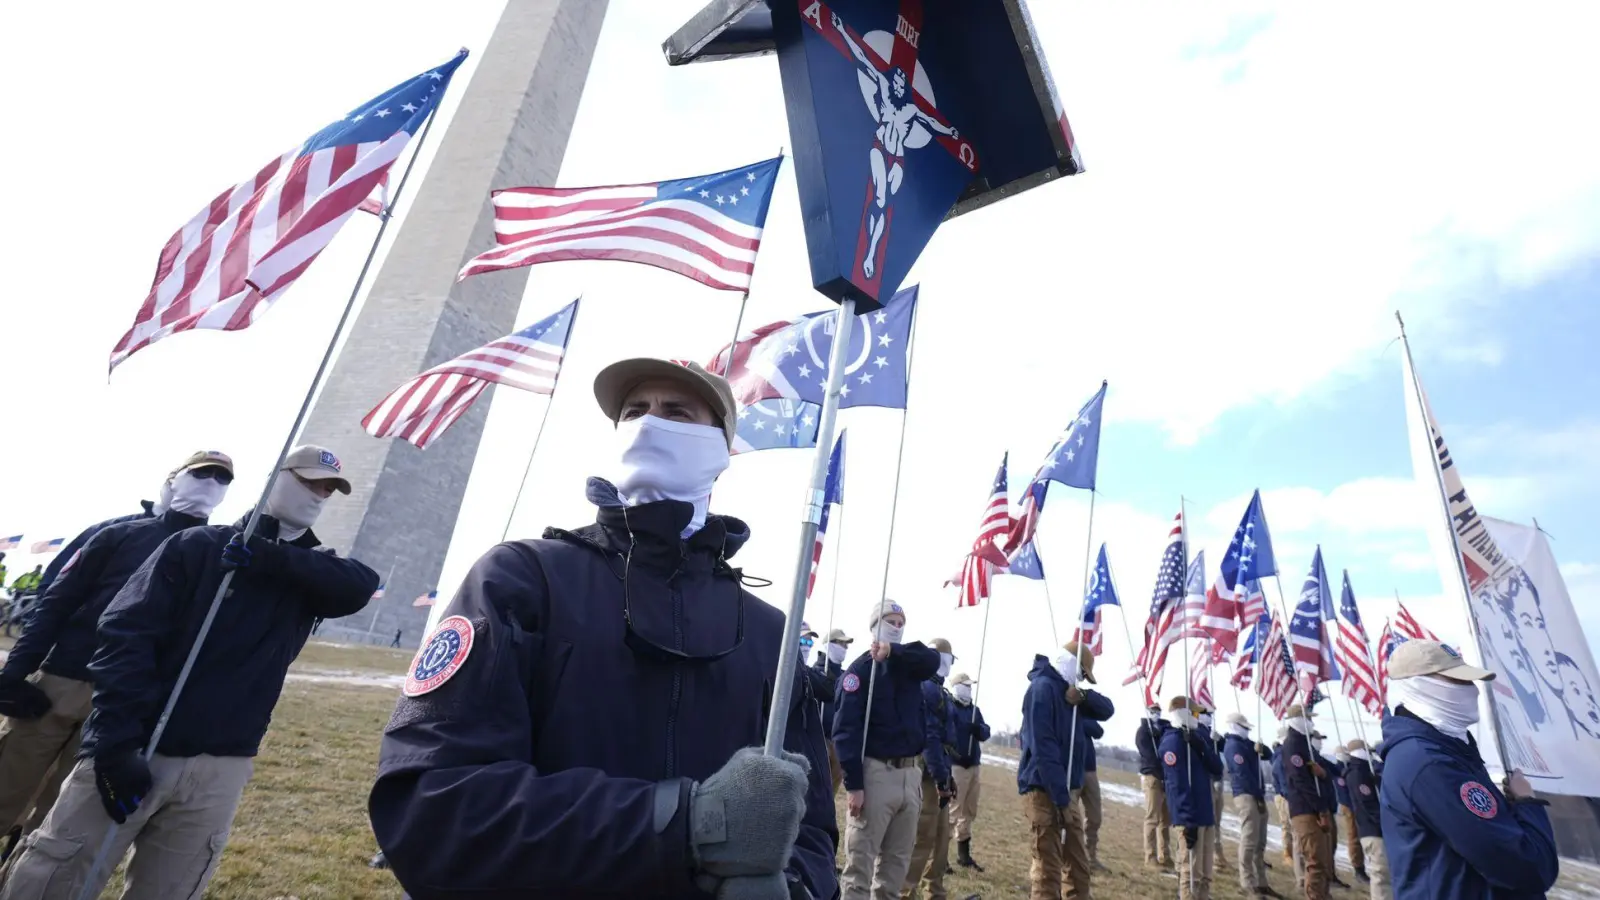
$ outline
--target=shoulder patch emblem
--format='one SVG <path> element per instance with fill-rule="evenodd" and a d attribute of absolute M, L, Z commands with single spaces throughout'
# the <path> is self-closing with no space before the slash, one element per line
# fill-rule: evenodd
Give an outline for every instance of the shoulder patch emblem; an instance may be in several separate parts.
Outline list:
<path fill-rule="evenodd" d="M 1241 753 L 1236 752 L 1233 756 L 1233 761 L 1237 764 L 1242 765 L 1244 762 L 1244 758 Z"/>
<path fill-rule="evenodd" d="M 1371 792 L 1371 788 L 1366 784 L 1361 784 L 1358 787 L 1358 792 L 1364 796 L 1370 796 Z"/>
<path fill-rule="evenodd" d="M 1177 762 L 1177 755 L 1172 751 L 1167 751 L 1164 755 L 1163 760 L 1166 765 L 1171 766 L 1175 766 Z"/>
<path fill-rule="evenodd" d="M 1293 766 L 1297 768 L 1300 768 L 1304 766 L 1304 761 L 1300 755 L 1296 754 L 1290 756 L 1290 761 Z"/>
<path fill-rule="evenodd" d="M 860 687 L 860 678 L 854 673 L 846 673 L 841 680 L 841 688 L 847 693 L 855 693 Z"/>
<path fill-rule="evenodd" d="M 1466 808 L 1475 815 L 1484 819 L 1493 819 L 1498 813 L 1498 803 L 1491 791 L 1478 782 L 1473 781 L 1463 784 L 1460 790 L 1460 797 Z"/>
<path fill-rule="evenodd" d="M 457 615 L 446 618 L 441 622 L 413 660 L 402 690 L 406 697 L 418 697 L 438 689 L 457 673 L 467 659 L 473 646 L 474 630 L 470 622 L 464 617 Z"/>
<path fill-rule="evenodd" d="M 1340 777 L 1335 779 L 1337 786 L 1344 787 L 1346 783 L 1344 778 Z"/>

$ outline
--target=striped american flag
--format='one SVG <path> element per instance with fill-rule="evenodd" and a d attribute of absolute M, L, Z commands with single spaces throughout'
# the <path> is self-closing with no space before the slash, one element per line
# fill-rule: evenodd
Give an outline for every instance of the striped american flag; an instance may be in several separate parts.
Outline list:
<path fill-rule="evenodd" d="M 363 428 L 374 437 L 399 437 L 424 450 L 469 409 L 490 384 L 500 384 L 548 396 L 554 391 L 580 299 L 574 301 L 555 313 L 529 326 L 423 372 L 397 387 L 363 418 Z"/>
<path fill-rule="evenodd" d="M 1182 510 L 1174 518 L 1167 545 L 1160 562 L 1150 610 L 1146 621 L 1144 642 L 1132 669 L 1123 684 L 1128 685 L 1143 679 L 1146 706 L 1158 705 L 1159 679 L 1165 664 L 1167 651 L 1181 627 L 1186 581 L 1186 541 Z"/>
<path fill-rule="evenodd" d="M 988 598 L 992 577 L 996 571 L 1006 568 L 1007 562 L 1005 555 L 996 542 L 1005 537 L 1011 532 L 1013 521 L 1010 513 L 1007 452 L 1003 456 L 980 522 L 980 529 L 963 564 L 960 575 L 960 593 L 958 607 L 975 606 Z"/>
<path fill-rule="evenodd" d="M 521 187 L 494 191 L 496 247 L 468 261 L 458 278 L 555 261 L 593 259 L 642 263 L 675 272 L 718 290 L 748 291 L 773 188 L 782 160 L 782 156 L 740 168 L 673 181 L 581 188 Z"/>
<path fill-rule="evenodd" d="M 466 56 L 465 49 L 452 60 L 392 88 L 319 131 L 301 145 L 269 162 L 250 178 L 220 193 L 170 238 L 160 254 L 153 283 L 131 327 L 116 344 L 109 361 L 112 370 L 142 348 L 173 334 L 196 329 L 232 331 L 248 327 L 274 303 L 314 261 L 348 218 L 385 184 L 390 168 L 437 105 L 450 78 Z"/>
<path fill-rule="evenodd" d="M 432 606 L 436 603 L 438 595 L 438 590 L 433 590 L 420 596 L 414 600 L 412 605 L 415 607 L 428 607 Z"/>
<path fill-rule="evenodd" d="M 1251 687 L 1259 656 L 1260 630 L 1259 623 L 1249 627 L 1245 642 L 1239 647 L 1234 659 L 1234 665 L 1230 683 L 1240 689 L 1247 690 Z"/>
<path fill-rule="evenodd" d="M 841 430 L 836 439 L 830 459 L 818 529 L 814 541 L 806 594 L 808 601 L 812 595 L 824 549 L 832 505 L 842 504 L 842 493 L 844 478 L 845 430 Z M 834 567 L 838 566 L 838 553 L 836 549 Z"/>
<path fill-rule="evenodd" d="M 1335 640 L 1335 654 L 1343 675 L 1342 684 L 1344 693 L 1367 709 L 1373 716 L 1381 718 L 1382 707 L 1376 671 L 1371 656 L 1365 631 L 1346 569 L 1343 580 Z"/>
<path fill-rule="evenodd" d="M 1398 645 L 1408 639 L 1393 628 L 1390 621 L 1386 620 L 1376 645 L 1375 661 L 1376 679 L 1381 705 L 1387 707 L 1388 665 L 1389 657 Z"/>
<path fill-rule="evenodd" d="M 1289 706 L 1293 703 L 1296 686 L 1292 659 L 1289 652 L 1287 640 L 1280 621 L 1275 617 L 1268 616 L 1262 620 L 1269 622 L 1267 637 L 1261 649 L 1258 694 L 1280 720 L 1285 717 Z"/>
<path fill-rule="evenodd" d="M 65 543 L 65 539 L 61 538 L 36 542 L 31 546 L 30 551 L 33 555 L 52 553 L 59 551 Z"/>
<path fill-rule="evenodd" d="M 20 547 L 23 539 L 23 535 L 19 534 L 11 536 L 0 538 L 0 551 L 12 550 Z"/>
<path fill-rule="evenodd" d="M 1266 605 L 1263 590 L 1259 579 L 1251 579 L 1245 583 L 1242 589 L 1237 592 L 1242 595 L 1239 613 L 1239 623 L 1241 628 L 1250 628 L 1265 613 Z"/>
<path fill-rule="evenodd" d="M 386 591 L 386 585 L 380 584 L 373 594 L 370 599 L 372 601 L 378 601 L 383 599 Z"/>
<path fill-rule="evenodd" d="M 1398 603 L 1398 613 L 1394 627 L 1397 632 L 1408 639 L 1420 640 L 1439 641 L 1438 637 L 1419 622 L 1402 603 Z"/>
<path fill-rule="evenodd" d="M 1210 683 L 1211 657 L 1209 642 L 1202 642 L 1197 652 L 1193 653 L 1190 663 L 1189 682 L 1189 697 L 1209 709 L 1216 709 Z"/>

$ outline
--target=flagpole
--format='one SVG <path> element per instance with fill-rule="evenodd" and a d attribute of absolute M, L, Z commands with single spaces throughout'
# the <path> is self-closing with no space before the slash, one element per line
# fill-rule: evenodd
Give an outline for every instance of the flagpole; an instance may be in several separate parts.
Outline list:
<path fill-rule="evenodd" d="M 259 498 L 247 519 L 241 539 L 247 545 L 257 528 L 263 509 L 308 414 L 319 387 L 332 359 L 388 225 L 410 174 L 437 114 L 436 102 L 413 146 L 411 155 L 388 205 L 381 212 L 379 226 L 350 294 Z M 224 599 L 229 593 L 236 570 L 230 569 L 224 573 L 143 752 L 146 763 L 152 758 L 185 686 Z M 76 900 L 89 900 L 95 893 L 95 877 L 114 844 L 118 826 L 113 822 L 95 856 Z"/>
<path fill-rule="evenodd" d="M 1043 564 L 1043 543 L 1037 530 L 1032 539 L 1035 546 L 1035 555 L 1039 557 L 1039 562 L 1041 575 L 1040 580 L 1044 587 L 1046 599 L 1047 613 L 1049 617 L 1053 643 L 1057 648 L 1062 646 L 1053 609 L 1053 599 L 1051 595 L 1048 579 L 1048 573 Z M 1048 492 L 1048 486 L 1044 489 Z"/>
<path fill-rule="evenodd" d="M 836 504 L 831 517 L 836 524 L 835 535 L 835 550 L 832 561 L 832 568 L 830 584 L 830 607 L 828 625 L 828 631 L 831 635 L 834 626 L 838 595 L 837 590 L 842 554 L 844 546 L 843 519 L 843 503 Z M 831 729 L 831 724 L 824 726 Z M 844 465 L 841 460 L 841 470 Z"/>
<path fill-rule="evenodd" d="M 560 368 L 559 365 L 552 382 L 551 391 L 547 398 L 525 466 L 516 494 L 507 515 L 506 522 L 502 532 L 501 543 L 506 541 L 522 496 L 526 487 L 547 420 L 559 385 Z M 564 346 L 570 344 L 571 338 L 581 306 L 582 294 L 573 305 L 572 320 L 569 322 L 567 336 Z"/>
<path fill-rule="evenodd" d="M 977 673 L 973 683 L 980 685 L 982 681 L 981 677 L 986 647 L 988 622 L 993 603 L 992 598 L 985 598 L 985 611 L 980 638 L 980 649 L 978 658 Z M 969 746 L 968 757 L 972 756 L 976 751 L 976 739 L 975 734 L 969 734 Z M 978 692 L 975 688 L 973 692 L 973 706 L 977 707 Z"/>
<path fill-rule="evenodd" d="M 392 563 L 384 580 L 379 586 L 385 591 L 385 599 L 387 596 L 387 585 L 392 578 L 393 572 L 398 561 Z M 381 610 L 380 608 L 375 608 L 373 617 L 369 625 L 368 633 L 369 637 L 373 633 L 377 619 Z"/>
<path fill-rule="evenodd" d="M 1087 603 L 1087 595 L 1092 557 L 1092 531 L 1095 507 L 1096 491 L 1091 487 L 1087 525 L 1082 589 L 1080 603 L 1074 621 L 1074 638 L 1079 644 L 1074 654 L 1078 659 L 1080 666 L 1080 680 L 1082 676 L 1082 667 L 1081 662 L 1083 654 L 1088 648 L 1084 645 L 1082 627 L 1083 614 Z M 1067 770 L 1069 781 L 1074 761 L 1080 704 L 1073 704 Z"/>
<path fill-rule="evenodd" d="M 1476 642 L 1477 618 L 1471 606 L 1472 589 L 1456 531 L 1448 518 L 1449 511 L 1446 505 L 1445 510 L 1447 518 L 1445 525 L 1449 533 L 1457 570 L 1463 589 L 1462 599 L 1466 609 L 1469 637 Z M 1418 405 L 1418 411 L 1423 427 L 1431 430 L 1431 417 L 1422 394 L 1403 320 L 1398 310 L 1395 314 L 1400 331 L 1400 338 L 1404 347 L 1406 361 Z M 1498 712 L 1498 705 L 1491 694 L 1486 697 L 1492 730 L 1503 771 L 1508 777 L 1511 770 Z M 1446 502 L 1445 486 L 1437 450 L 1438 441 L 1435 437 L 1435 448 L 1430 455 L 1441 502 Z M 1482 650 L 1480 645 L 1477 651 L 1482 662 Z"/>

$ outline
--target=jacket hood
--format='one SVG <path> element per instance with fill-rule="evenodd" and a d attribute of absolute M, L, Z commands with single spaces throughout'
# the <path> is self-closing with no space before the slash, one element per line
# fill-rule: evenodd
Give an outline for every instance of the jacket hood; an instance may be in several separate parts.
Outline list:
<path fill-rule="evenodd" d="M 1029 681 L 1033 681 L 1042 678 L 1052 680 L 1064 690 L 1066 686 L 1065 681 L 1048 658 L 1042 655 L 1036 655 L 1033 666 L 1028 674 Z"/>
<path fill-rule="evenodd" d="M 750 530 L 745 522 L 732 516 L 708 515 L 704 526 L 686 539 L 680 536 L 693 517 L 693 505 L 685 501 L 665 500 L 629 506 L 624 503 L 614 485 L 602 478 L 590 477 L 586 486 L 586 498 L 597 507 L 596 524 L 572 530 L 548 528 L 542 536 L 587 546 L 603 554 L 632 555 L 636 562 L 673 571 L 690 561 L 710 567 L 724 566 L 749 540 Z"/>

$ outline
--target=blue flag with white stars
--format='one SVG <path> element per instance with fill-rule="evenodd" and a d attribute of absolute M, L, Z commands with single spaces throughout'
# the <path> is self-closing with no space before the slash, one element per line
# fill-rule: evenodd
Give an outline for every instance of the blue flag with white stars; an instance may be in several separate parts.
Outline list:
<path fill-rule="evenodd" d="M 1085 623 L 1095 610 L 1102 606 L 1108 605 L 1121 606 L 1110 574 L 1106 544 L 1102 543 L 1095 568 L 1091 571 L 1088 591 L 1086 595 L 1085 610 Z"/>
<path fill-rule="evenodd" d="M 1256 490 L 1222 560 L 1220 578 L 1230 590 L 1235 590 L 1242 583 L 1247 583 L 1278 572 L 1259 491 Z"/>
<path fill-rule="evenodd" d="M 1098 392 L 1092 397 L 1053 445 L 1035 477 L 1034 482 L 1054 481 L 1071 487 L 1090 490 L 1095 489 L 1098 452 L 1101 427 L 1101 416 L 1107 385 L 1103 382 Z"/>
<path fill-rule="evenodd" d="M 845 474 L 846 429 L 840 429 L 831 454 L 825 485 L 824 505 L 838 504 L 842 505 Z"/>
<path fill-rule="evenodd" d="M 1004 574 L 1016 575 L 1034 580 L 1044 580 L 1045 576 L 1043 571 L 1041 559 L 1034 541 L 1030 540 L 1018 549 L 1010 558 L 1010 563 Z"/>
<path fill-rule="evenodd" d="M 820 418 L 820 406 L 814 403 L 777 399 L 756 402 L 739 409 L 734 443 L 731 452 L 736 454 L 772 449 L 802 449 L 816 447 Z"/>
<path fill-rule="evenodd" d="M 1296 671 L 1305 690 L 1310 690 L 1318 683 L 1340 679 L 1342 675 L 1336 660 L 1332 631 L 1328 625 L 1335 617 L 1335 606 L 1320 546 L 1316 548 L 1311 567 L 1292 617 L 1289 631 Z"/>

